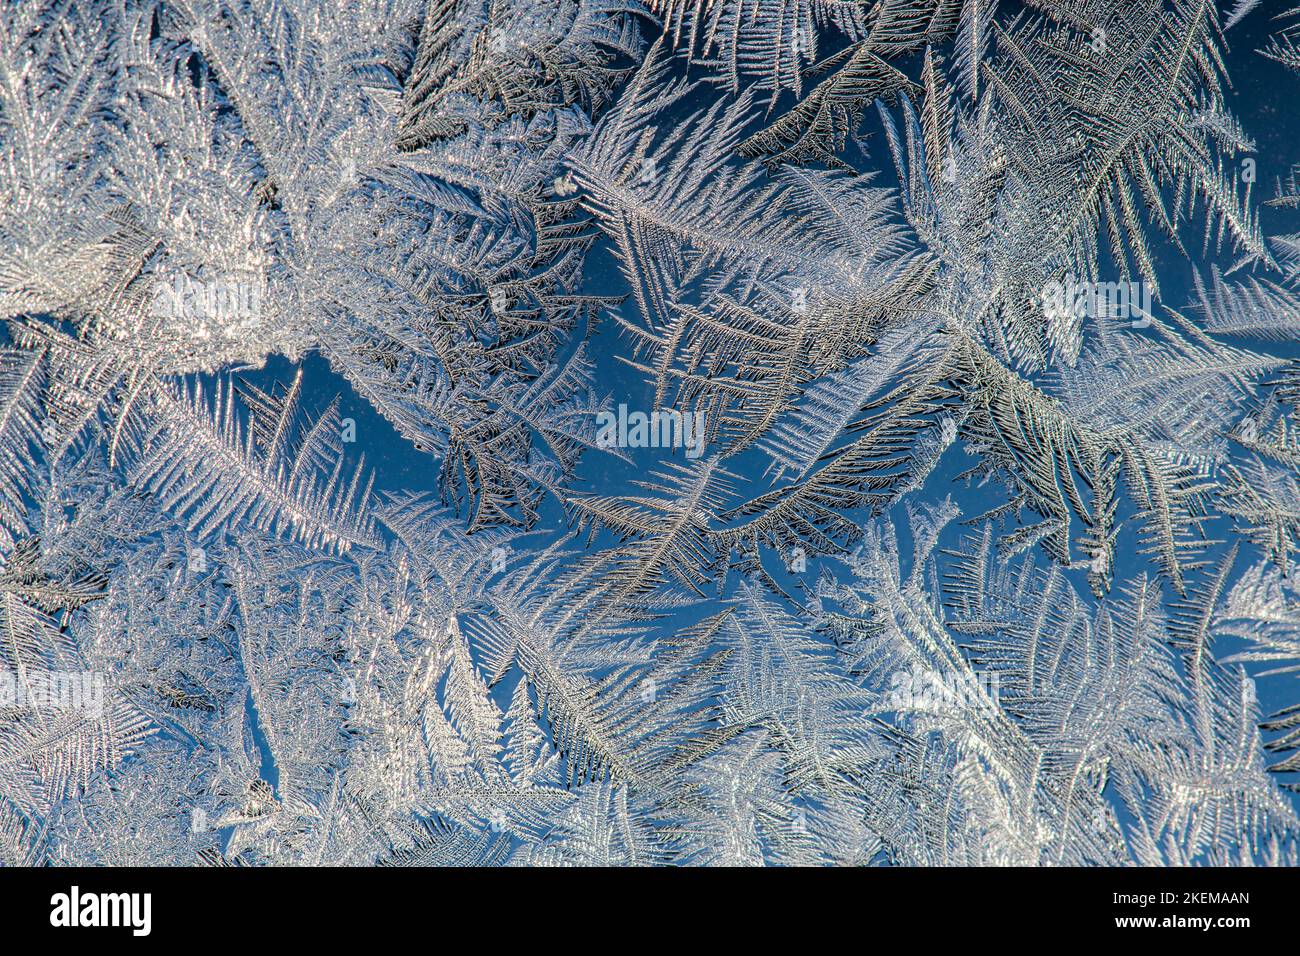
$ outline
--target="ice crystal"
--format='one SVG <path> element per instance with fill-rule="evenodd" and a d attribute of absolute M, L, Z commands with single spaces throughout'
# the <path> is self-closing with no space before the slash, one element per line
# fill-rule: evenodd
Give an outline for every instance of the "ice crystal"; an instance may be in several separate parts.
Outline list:
<path fill-rule="evenodd" d="M 804 0 L 30 0 L 0 9 L 0 743 L 0 861 L 7 865 L 1295 864 L 1300 826 L 1291 792 L 1300 763 L 1300 595 L 1292 572 L 1300 543 L 1300 242 L 1296 156 L 1262 156 L 1230 93 L 1233 70 L 1297 68 L 1296 27 L 1285 17 L 1260 51 L 1228 51 L 1230 32 L 1260 17 L 1252 0 L 886 0 L 873 4 Z"/>

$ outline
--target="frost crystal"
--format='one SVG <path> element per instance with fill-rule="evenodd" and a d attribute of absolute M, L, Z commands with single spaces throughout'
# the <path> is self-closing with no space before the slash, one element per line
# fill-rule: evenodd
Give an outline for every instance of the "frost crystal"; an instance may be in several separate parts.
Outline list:
<path fill-rule="evenodd" d="M 880 0 L 502 0 L 25 0 L 0 9 L 0 804 L 0 863 L 220 865 L 1296 864 L 1300 759 L 1300 364 L 1300 231 L 1273 228 L 1300 209 L 1300 156 L 1264 156 L 1228 104 L 1228 73 L 1259 70 L 1300 85 L 1300 26 L 1285 16 L 1260 51 L 1227 51 L 1226 32 L 1259 19 L 1255 3 L 1181 0 Z"/>

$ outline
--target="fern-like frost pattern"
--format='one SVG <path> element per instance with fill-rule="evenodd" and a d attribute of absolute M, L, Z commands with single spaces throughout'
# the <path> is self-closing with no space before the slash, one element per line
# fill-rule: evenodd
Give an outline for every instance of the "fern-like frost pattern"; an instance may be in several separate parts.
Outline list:
<path fill-rule="evenodd" d="M 1300 20 L 1246 0 L 880 0 L 26 0 L 0 8 L 0 865 L 1008 865 L 1296 865 L 1300 760 L 1300 225 L 1300 156 L 1269 155 L 1230 80 L 1245 71 L 1300 90 Z"/>

